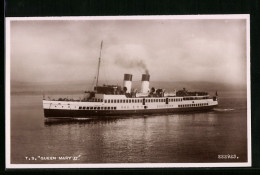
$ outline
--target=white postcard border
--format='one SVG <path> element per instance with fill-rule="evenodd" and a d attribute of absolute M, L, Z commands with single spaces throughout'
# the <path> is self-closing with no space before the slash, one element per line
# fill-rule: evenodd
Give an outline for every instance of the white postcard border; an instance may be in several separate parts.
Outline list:
<path fill-rule="evenodd" d="M 232 14 L 230 15 L 173 15 L 143 16 L 94 16 L 82 17 L 84 16 L 76 17 L 7 17 L 5 20 L 6 27 L 5 32 L 5 42 L 6 48 L 5 57 L 5 128 L 6 134 L 5 142 L 6 149 L 5 147 L 6 168 L 9 169 L 15 168 L 20 169 L 50 168 L 156 168 L 185 167 L 197 167 L 195 168 L 204 167 L 248 167 L 252 166 L 251 135 L 251 97 L 250 58 L 250 14 Z M 175 163 L 126 163 L 104 164 L 11 164 L 11 141 L 10 112 L 10 101 L 11 103 L 10 94 L 10 48 L 10 27 L 11 21 L 19 21 L 42 20 L 162 20 L 165 19 L 178 19 L 187 20 L 224 19 L 246 19 L 247 39 L 247 156 L 248 162 L 242 163 Z"/>

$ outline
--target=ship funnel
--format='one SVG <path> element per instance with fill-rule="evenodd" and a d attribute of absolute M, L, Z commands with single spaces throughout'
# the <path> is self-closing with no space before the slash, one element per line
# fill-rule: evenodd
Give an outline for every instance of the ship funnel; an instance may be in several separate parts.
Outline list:
<path fill-rule="evenodd" d="M 132 74 L 124 74 L 123 88 L 124 87 L 126 87 L 127 88 L 126 93 L 130 93 L 131 92 L 132 84 Z"/>
<path fill-rule="evenodd" d="M 150 75 L 148 74 L 142 74 L 142 80 L 141 89 L 141 93 L 148 93 L 149 91 L 149 83 Z"/>

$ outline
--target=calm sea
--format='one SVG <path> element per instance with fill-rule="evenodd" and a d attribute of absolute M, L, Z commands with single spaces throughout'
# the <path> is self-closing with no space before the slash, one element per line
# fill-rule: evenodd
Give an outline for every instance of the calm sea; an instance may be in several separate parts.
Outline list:
<path fill-rule="evenodd" d="M 247 110 L 246 103 L 247 101 L 245 92 L 219 92 L 219 106 L 213 111 L 207 112 L 161 115 L 129 116 L 127 117 L 123 116 L 98 119 L 60 120 L 45 120 L 43 115 L 42 104 L 42 96 L 36 95 L 11 95 L 11 163 L 15 164 L 60 163 L 167 163 L 226 162 L 247 162 Z"/>

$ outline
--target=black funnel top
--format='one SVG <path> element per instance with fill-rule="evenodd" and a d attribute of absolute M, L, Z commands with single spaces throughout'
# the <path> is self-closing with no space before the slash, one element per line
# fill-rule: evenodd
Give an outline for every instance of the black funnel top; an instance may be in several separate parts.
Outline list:
<path fill-rule="evenodd" d="M 142 81 L 149 81 L 150 77 L 150 75 L 148 74 L 142 74 Z"/>
<path fill-rule="evenodd" d="M 124 80 L 127 81 L 132 81 L 132 75 L 130 74 L 124 74 Z"/>

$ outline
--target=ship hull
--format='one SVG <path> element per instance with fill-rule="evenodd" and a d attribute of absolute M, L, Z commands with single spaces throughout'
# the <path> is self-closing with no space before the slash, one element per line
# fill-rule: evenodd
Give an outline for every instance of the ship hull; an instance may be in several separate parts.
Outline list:
<path fill-rule="evenodd" d="M 155 109 L 149 109 L 129 110 L 82 110 L 62 109 L 44 109 L 44 116 L 47 118 L 62 118 L 66 117 L 73 118 L 96 118 L 108 116 L 127 115 L 135 115 L 154 114 L 173 113 L 193 112 L 200 112 L 209 111 L 218 105 L 210 105 L 212 106 L 195 107 L 179 108 L 175 108 Z"/>

